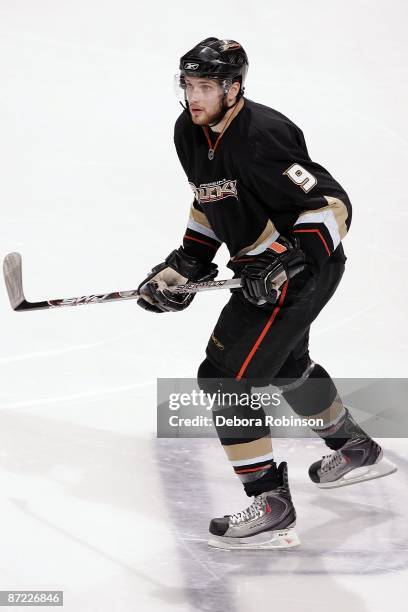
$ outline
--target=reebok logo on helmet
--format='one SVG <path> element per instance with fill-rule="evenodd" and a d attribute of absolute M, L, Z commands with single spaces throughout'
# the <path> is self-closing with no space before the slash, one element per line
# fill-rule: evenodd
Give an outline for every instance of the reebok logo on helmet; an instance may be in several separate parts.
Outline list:
<path fill-rule="evenodd" d="M 197 63 L 192 63 L 188 62 L 184 64 L 184 69 L 189 70 L 197 70 L 199 68 L 199 64 Z"/>

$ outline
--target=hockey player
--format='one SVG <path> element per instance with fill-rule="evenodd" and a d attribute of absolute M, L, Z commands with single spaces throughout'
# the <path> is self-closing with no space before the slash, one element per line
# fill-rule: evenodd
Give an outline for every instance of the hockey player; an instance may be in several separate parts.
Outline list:
<path fill-rule="evenodd" d="M 142 296 L 137 302 L 142 308 L 158 313 L 182 311 L 191 303 L 195 294 L 172 294 L 167 288 L 177 284 L 215 279 L 218 268 L 212 261 L 220 245 L 225 242 L 231 255 L 228 266 L 242 281 L 242 289 L 234 290 L 222 312 L 207 345 L 206 358 L 198 368 L 198 384 L 205 392 L 250 393 L 251 389 L 266 382 L 279 381 L 284 398 L 298 415 L 322 419 L 323 426 L 315 430 L 333 452 L 309 466 L 310 479 L 320 487 L 336 487 L 386 475 L 397 469 L 383 457 L 382 448 L 360 428 L 342 402 L 328 371 L 310 359 L 308 347 L 310 325 L 334 293 L 343 275 L 346 260 L 342 243 L 351 223 L 351 204 L 344 190 L 325 168 L 310 159 L 302 131 L 282 113 L 243 97 L 248 64 L 246 53 L 238 42 L 211 37 L 202 41 L 181 58 L 177 84 L 186 107 L 175 123 L 174 140 L 178 156 L 194 194 L 183 244 L 152 270 L 139 286 Z M 286 462 L 277 466 L 274 460 L 269 426 L 243 431 L 219 426 L 217 433 L 235 472 L 242 481 L 245 492 L 255 500 L 246 510 L 211 521 L 209 543 L 217 547 L 234 548 L 282 548 L 296 545 L 300 542 L 293 529 L 296 516 L 289 489 Z M 250 408 L 232 404 L 216 406 L 216 414 L 248 416 Z"/>

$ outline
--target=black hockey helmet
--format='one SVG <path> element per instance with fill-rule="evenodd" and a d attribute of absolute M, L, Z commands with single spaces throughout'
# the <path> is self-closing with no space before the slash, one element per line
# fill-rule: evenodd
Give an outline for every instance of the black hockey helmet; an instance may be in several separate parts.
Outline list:
<path fill-rule="evenodd" d="M 245 51 L 239 43 L 233 40 L 210 37 L 202 41 L 181 57 L 179 67 L 182 80 L 184 76 L 217 78 L 221 81 L 228 79 L 232 81 L 239 81 L 241 85 L 240 92 L 238 98 L 242 96 L 244 92 L 244 85 L 248 69 L 248 59 Z"/>

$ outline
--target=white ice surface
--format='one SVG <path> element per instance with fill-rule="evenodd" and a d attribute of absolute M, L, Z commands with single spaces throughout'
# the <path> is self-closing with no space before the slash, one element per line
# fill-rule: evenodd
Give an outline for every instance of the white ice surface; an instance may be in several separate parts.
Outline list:
<path fill-rule="evenodd" d="M 243 42 L 251 59 L 246 94 L 287 114 L 303 129 L 311 156 L 329 169 L 348 191 L 354 206 L 352 229 L 344 244 L 348 256 L 347 271 L 335 296 L 313 325 L 310 354 L 336 377 L 405 377 L 407 368 L 406 199 L 407 135 L 407 4 L 401 0 L 292 2 L 227 0 L 216 4 L 80 0 L 0 0 L 0 255 L 16 250 L 23 254 L 25 292 L 31 300 L 134 288 L 149 269 L 180 243 L 192 197 L 172 144 L 173 123 L 180 112 L 171 87 L 179 56 L 202 38 L 212 35 L 235 38 Z M 302 548 L 281 554 L 243 555 L 208 550 L 205 541 L 209 517 L 242 508 L 246 501 L 216 440 L 160 441 L 155 439 L 156 377 L 193 377 L 226 295 L 220 292 L 200 296 L 184 314 L 155 317 L 130 302 L 22 314 L 11 312 L 4 288 L 0 290 L 0 589 L 64 589 L 67 611 L 157 610 L 254 610 L 265 607 L 286 611 L 342 610 L 376 612 L 405 610 L 408 551 L 406 509 L 408 466 L 405 440 L 383 440 L 391 459 L 399 464 L 399 472 L 389 478 L 329 492 L 314 489 L 307 479 L 307 465 L 322 453 L 319 442 L 276 442 L 276 457 L 288 459 Z M 217 257 L 223 278 L 227 253 L 223 247 Z"/>

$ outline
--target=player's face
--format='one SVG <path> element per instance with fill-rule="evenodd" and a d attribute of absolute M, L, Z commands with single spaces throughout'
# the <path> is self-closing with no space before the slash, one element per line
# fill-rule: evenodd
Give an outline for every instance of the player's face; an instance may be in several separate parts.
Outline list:
<path fill-rule="evenodd" d="M 213 79 L 193 77 L 185 77 L 187 100 L 189 104 L 189 109 L 192 120 L 196 125 L 206 125 L 212 122 L 212 120 L 218 116 L 221 111 L 222 107 L 223 90 L 219 82 Z"/>

